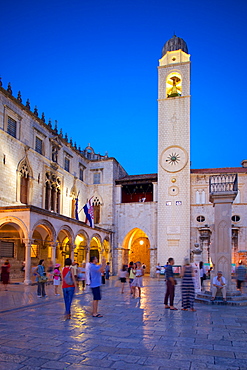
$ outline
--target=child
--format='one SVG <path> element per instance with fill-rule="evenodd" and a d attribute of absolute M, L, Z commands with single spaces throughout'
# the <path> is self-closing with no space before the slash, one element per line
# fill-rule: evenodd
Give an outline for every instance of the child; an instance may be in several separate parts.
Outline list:
<path fill-rule="evenodd" d="M 61 295 L 58 292 L 58 288 L 60 284 L 61 278 L 61 274 L 59 270 L 60 264 L 56 264 L 53 272 L 53 283 L 55 290 L 55 295 L 57 296 Z"/>
<path fill-rule="evenodd" d="M 123 264 L 122 268 L 119 273 L 119 277 L 121 282 L 122 287 L 121 292 L 123 295 L 124 291 L 124 286 L 126 282 L 126 279 L 128 275 L 128 272 L 126 270 L 126 266 L 124 265 Z"/>

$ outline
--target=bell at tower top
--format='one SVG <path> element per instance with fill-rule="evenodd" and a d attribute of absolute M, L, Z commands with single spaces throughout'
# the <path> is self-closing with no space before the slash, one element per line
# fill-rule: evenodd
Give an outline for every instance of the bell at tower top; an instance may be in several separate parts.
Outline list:
<path fill-rule="evenodd" d="M 162 50 L 162 58 L 168 51 L 172 51 L 181 50 L 186 53 L 188 54 L 188 48 L 186 42 L 181 38 L 174 35 L 173 37 L 166 42 Z"/>

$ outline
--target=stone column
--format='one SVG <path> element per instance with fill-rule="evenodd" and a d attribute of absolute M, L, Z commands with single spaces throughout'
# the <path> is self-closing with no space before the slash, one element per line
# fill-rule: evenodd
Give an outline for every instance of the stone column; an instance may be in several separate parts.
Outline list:
<path fill-rule="evenodd" d="M 73 263 L 74 259 L 74 250 L 76 247 L 76 245 L 72 244 L 71 246 L 71 250 L 70 257 Z"/>
<path fill-rule="evenodd" d="M 54 267 L 56 263 L 56 251 L 57 243 L 55 243 L 51 245 L 52 250 L 51 253 L 52 251 L 51 256 L 51 260 Z"/>
<path fill-rule="evenodd" d="M 158 201 L 157 197 L 158 199 L 158 191 L 157 191 L 158 189 L 157 182 L 153 182 L 152 185 L 153 183 L 153 202 L 157 202 Z"/>
<path fill-rule="evenodd" d="M 218 270 L 222 270 L 223 274 L 227 281 L 227 290 L 235 290 L 231 283 L 231 276 L 232 248 L 232 227 L 231 229 L 232 204 L 237 194 L 237 191 L 226 191 L 224 192 L 215 192 L 210 194 L 210 201 L 212 202 L 215 209 L 215 227 L 214 242 L 211 248 L 211 257 L 214 267 L 214 275 L 216 275 Z"/>
<path fill-rule="evenodd" d="M 26 285 L 30 285 L 31 283 L 31 246 L 32 240 L 28 239 L 23 239 L 23 241 L 25 244 L 25 273 L 24 284 Z"/>
<path fill-rule="evenodd" d="M 150 277 L 156 277 L 156 273 L 157 259 L 157 247 L 152 247 L 154 248 L 150 248 Z"/>

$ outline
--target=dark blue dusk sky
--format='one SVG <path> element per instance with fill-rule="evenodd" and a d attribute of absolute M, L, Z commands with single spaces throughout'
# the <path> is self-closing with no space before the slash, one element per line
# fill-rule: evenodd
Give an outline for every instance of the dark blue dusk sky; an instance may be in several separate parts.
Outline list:
<path fill-rule="evenodd" d="M 75 0 L 11 1 L 1 1 L 1 20 L 0 24 L 1 42 L 0 73 L 4 88 L 11 82 L 14 97 L 20 89 L 24 103 L 29 97 L 32 111 L 37 104 L 40 118 L 43 111 L 47 120 L 58 121 L 58 127 L 63 129 L 83 149 L 90 143 L 96 152 L 114 157 L 120 162 L 129 174 L 153 173 L 157 171 L 157 67 L 163 45 L 175 33 L 186 41 L 191 55 L 191 154 L 192 168 L 203 168 L 240 166 L 240 162 L 247 157 L 246 111 L 247 101 L 245 89 L 245 79 L 247 59 L 247 0 L 172 1 L 164 0 Z"/>

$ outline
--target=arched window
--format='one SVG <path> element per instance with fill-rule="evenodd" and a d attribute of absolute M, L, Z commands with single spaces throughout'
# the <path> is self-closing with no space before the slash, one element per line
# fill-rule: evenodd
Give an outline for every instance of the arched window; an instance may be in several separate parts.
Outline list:
<path fill-rule="evenodd" d="M 60 200 L 61 188 L 60 190 L 61 185 L 61 181 L 59 177 L 58 178 L 56 174 L 49 172 L 46 173 L 45 192 L 45 209 L 58 213 L 60 213 Z"/>
<path fill-rule="evenodd" d="M 99 224 L 100 222 L 100 205 L 101 205 L 100 201 L 98 197 L 95 197 L 93 200 L 93 204 L 92 202 L 94 209 L 94 222 L 95 224 Z"/>
<path fill-rule="evenodd" d="M 19 199 L 21 203 L 25 204 L 29 204 L 30 194 L 30 178 L 32 177 L 31 170 L 26 160 L 24 160 L 20 163 L 18 171 L 19 173 Z"/>

